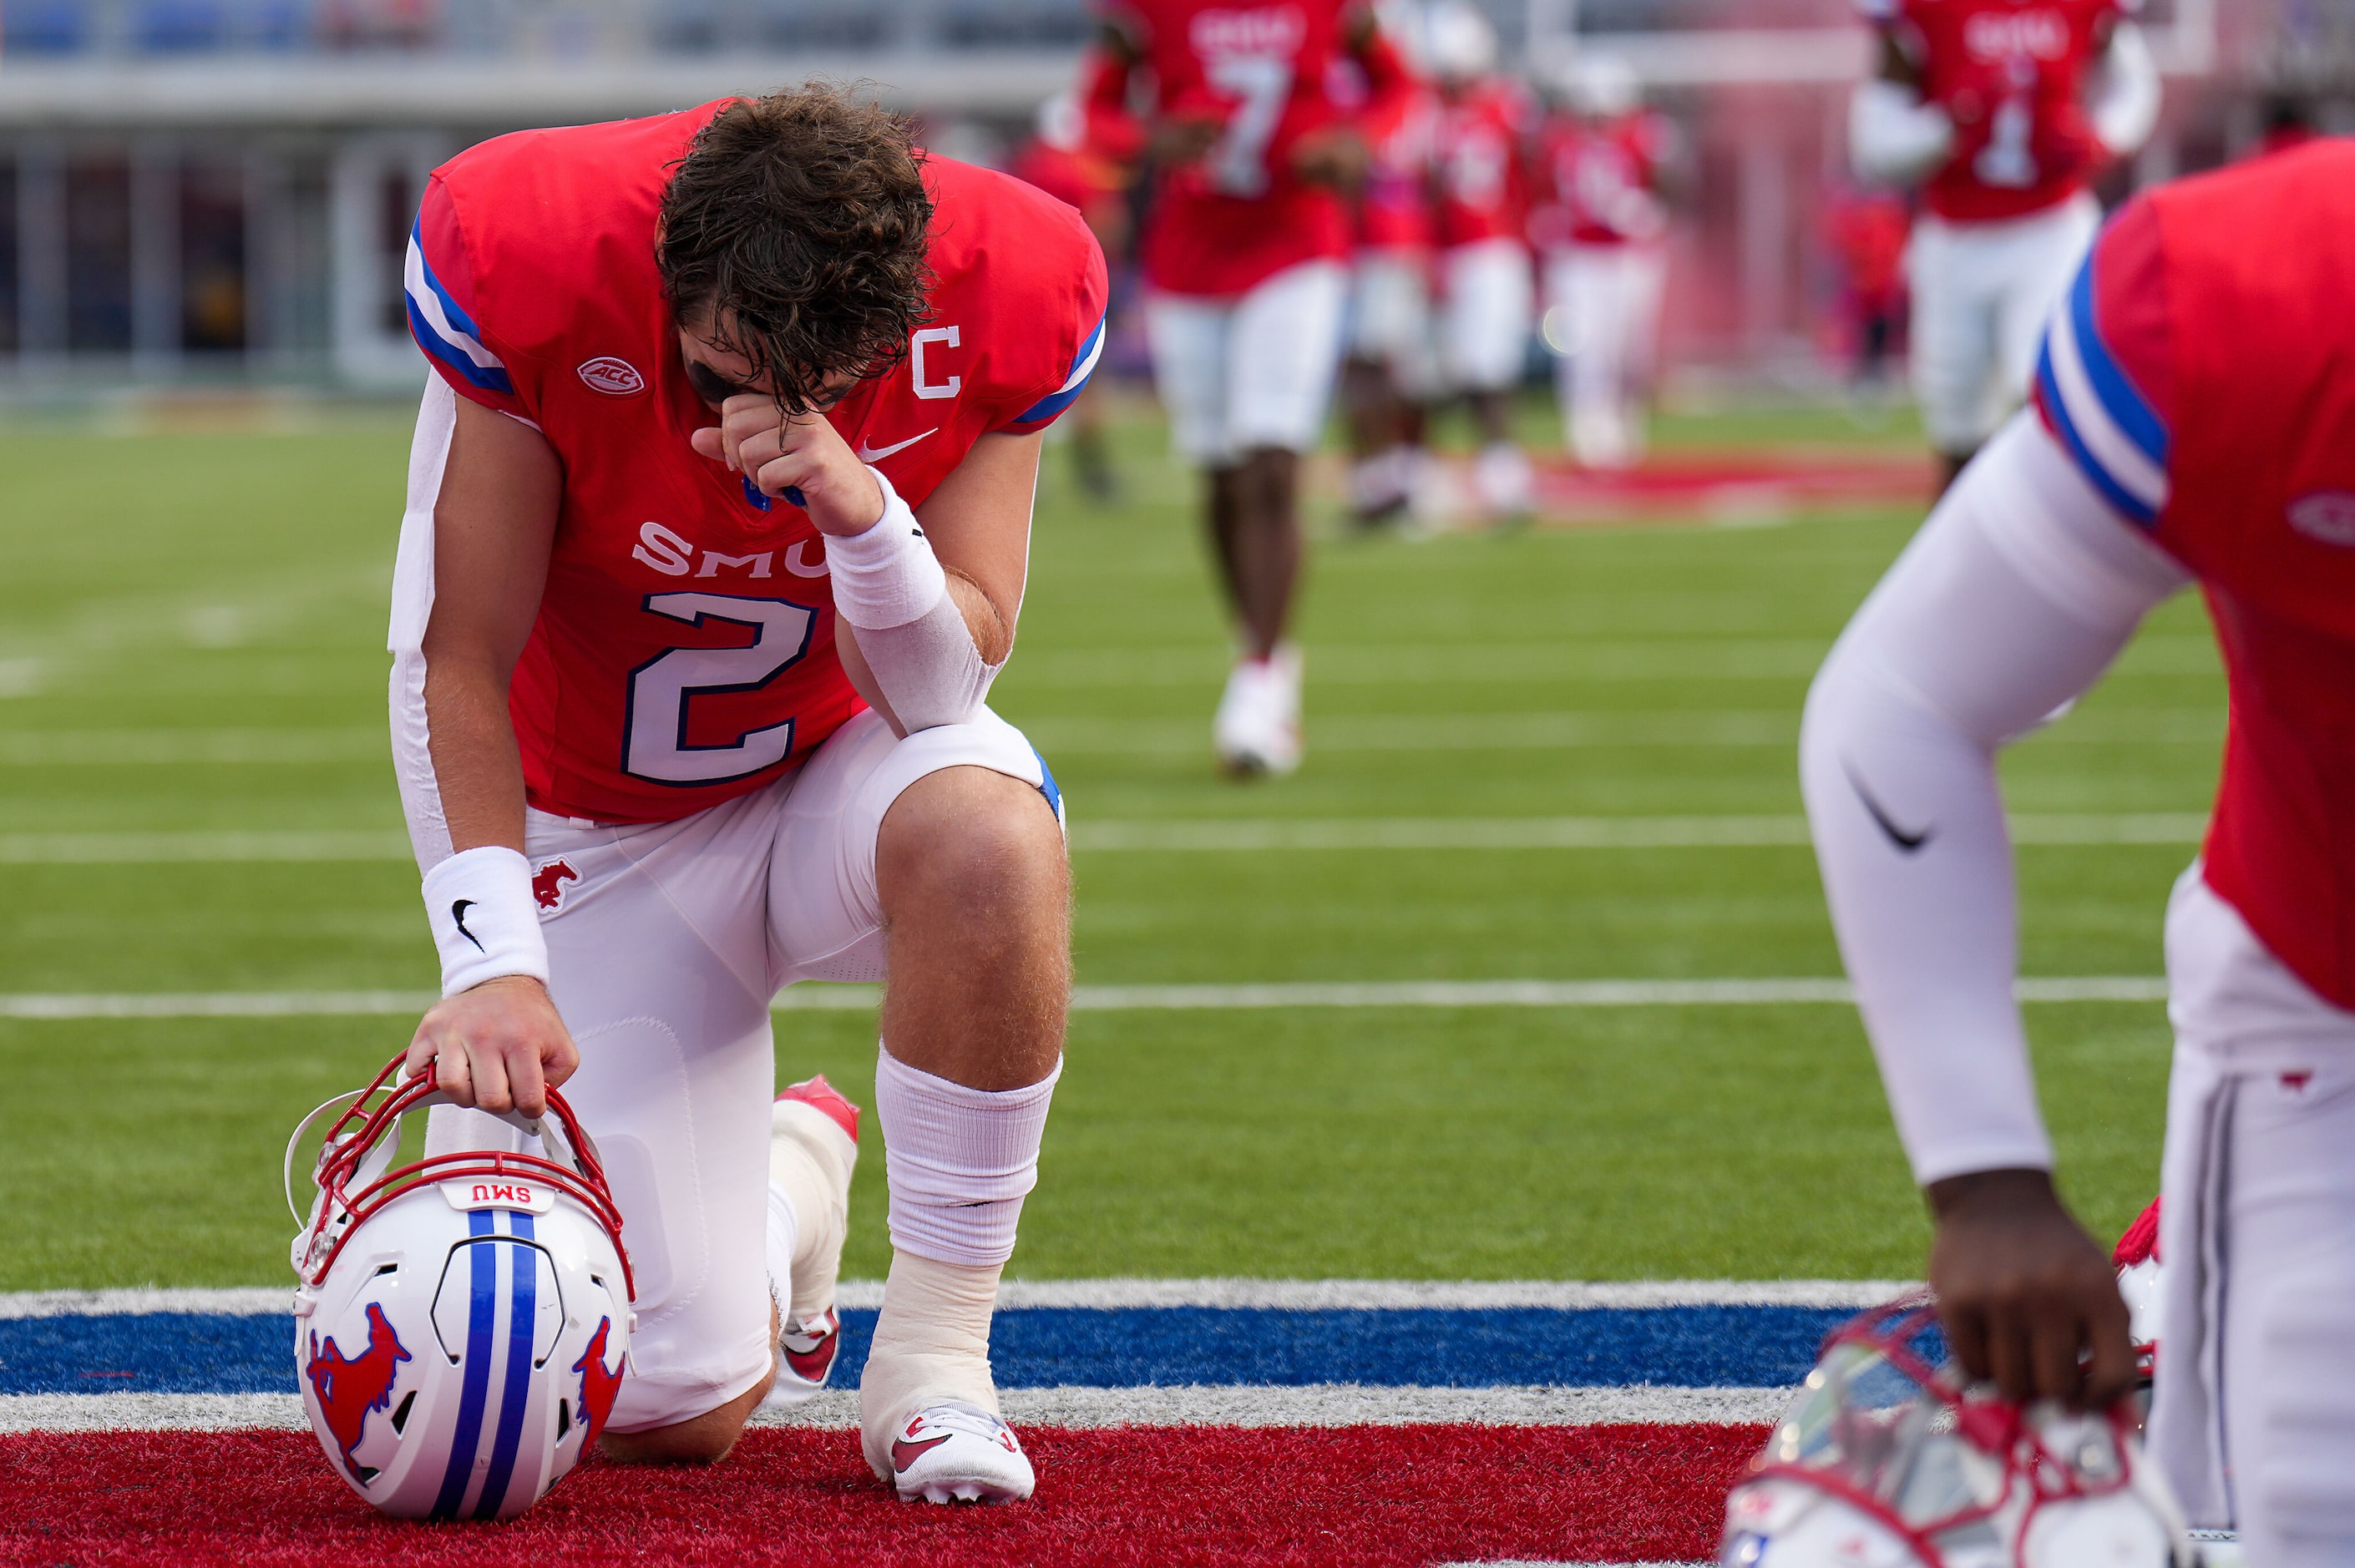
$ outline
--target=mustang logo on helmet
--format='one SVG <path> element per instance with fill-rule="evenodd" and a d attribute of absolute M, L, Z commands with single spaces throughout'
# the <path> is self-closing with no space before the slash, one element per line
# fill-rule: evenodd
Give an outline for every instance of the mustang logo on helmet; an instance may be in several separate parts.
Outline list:
<path fill-rule="evenodd" d="M 323 1415 L 340 1447 L 345 1466 L 362 1485 L 376 1472 L 362 1475 L 351 1457 L 364 1436 L 368 1414 L 389 1408 L 400 1363 L 412 1360 L 378 1303 L 370 1302 L 366 1308 L 369 1332 L 367 1348 L 356 1357 L 346 1358 L 331 1337 L 323 1349 L 315 1328 L 309 1334 L 309 1355 L 304 1372 L 316 1393 Z"/>
<path fill-rule="evenodd" d="M 404 1052 L 356 1096 L 338 1096 L 307 1119 L 289 1147 L 290 1186 L 299 1146 L 314 1122 L 340 1106 L 314 1161 L 308 1216 L 290 1249 L 297 1275 L 292 1349 L 307 1416 L 330 1466 L 364 1500 L 394 1518 L 506 1520 L 524 1512 L 576 1466 L 608 1422 L 628 1361 L 633 1286 L 621 1223 L 597 1150 L 559 1091 L 550 1088 L 544 1116 L 503 1115 L 511 1130 L 474 1128 L 474 1146 L 401 1163 L 402 1117 L 450 1103 L 431 1072 L 403 1077 Z"/>

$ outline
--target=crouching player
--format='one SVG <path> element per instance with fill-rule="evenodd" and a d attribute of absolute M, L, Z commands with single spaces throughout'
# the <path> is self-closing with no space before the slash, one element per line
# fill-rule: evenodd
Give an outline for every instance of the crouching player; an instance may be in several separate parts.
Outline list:
<path fill-rule="evenodd" d="M 1994 754 L 2094 683 L 2153 605 L 2196 581 L 2218 625 L 2232 699 L 2222 783 L 2202 856 L 2176 884 L 2165 931 L 2175 1050 L 2162 1183 L 2162 1320 L 2151 1448 L 2197 1526 L 2241 1525 L 2250 1562 L 2269 1568 L 2355 1563 L 2355 844 L 2343 825 L 2355 777 L 2355 347 L 2343 281 L 2355 267 L 2355 145 L 2336 142 L 2158 190 L 2126 207 L 2099 240 L 2048 328 L 2033 408 L 2014 418 L 1964 475 L 1850 625 L 1814 684 L 1802 738 L 1803 783 L 1833 917 L 1906 1149 L 1936 1220 L 1929 1269 L 1955 1354 L 2010 1394 L 2106 1403 L 2133 1381 L 2127 1316 L 2108 1261 L 2056 1198 L 2015 1000 L 2015 898 Z"/>
<path fill-rule="evenodd" d="M 796 980 L 889 980 L 877 1073 L 895 1255 L 860 1396 L 867 1458 L 903 1498 L 1012 1499 L 1032 1490 L 1032 1467 L 997 1411 L 986 1352 L 993 1308 L 1058 1075 L 1067 986 L 1067 876 L 1055 786 L 1036 752 L 982 702 L 1013 643 L 1042 429 L 1076 397 L 1101 343 L 1105 270 L 1080 215 L 1022 184 L 913 150 L 902 122 L 829 91 L 808 90 L 624 122 L 510 135 L 469 150 L 432 176 L 407 260 L 408 313 L 433 368 L 413 448 L 391 626 L 394 754 L 445 983 L 410 1050 L 464 1105 L 535 1114 L 558 1083 L 602 1147 L 639 1287 L 632 1361 L 603 1446 L 623 1460 L 717 1460 L 774 1383 L 806 1394 L 827 1371 L 855 1111 L 806 1087 L 772 1115 L 772 999 Z M 477 1111 L 440 1110 L 430 1140 L 445 1148 L 499 1130 Z"/>

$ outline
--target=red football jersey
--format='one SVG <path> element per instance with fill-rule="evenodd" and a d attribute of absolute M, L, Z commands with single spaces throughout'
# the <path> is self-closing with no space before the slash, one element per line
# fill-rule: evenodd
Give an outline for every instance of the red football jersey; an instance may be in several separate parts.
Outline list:
<path fill-rule="evenodd" d="M 1358 210 L 1358 244 L 1361 249 L 1422 253 L 1432 249 L 1436 238 L 1429 184 L 1437 107 L 1435 99 L 1425 90 L 1415 87 L 1401 112 L 1370 141 L 1372 158 Z"/>
<path fill-rule="evenodd" d="M 2086 77 L 2117 20 L 2138 10 L 2138 0 L 1863 0 L 1863 9 L 1878 25 L 1893 29 L 1922 69 L 1923 97 L 1945 109 L 1956 127 L 1953 153 L 1924 185 L 1924 204 L 1941 217 L 1966 222 L 2011 218 L 2050 207 L 2082 190 L 2103 156 L 2083 105 Z"/>
<path fill-rule="evenodd" d="M 1538 163 L 1540 204 L 1531 220 L 1532 238 L 1541 248 L 1552 249 L 1570 244 L 1609 246 L 1657 238 L 1666 226 L 1666 213 L 1657 193 L 1660 169 L 1673 134 L 1668 122 L 1656 111 L 1638 110 L 1596 125 L 1569 115 L 1550 116 L 1540 132 Z"/>
<path fill-rule="evenodd" d="M 1284 0 L 1275 4 L 1229 5 L 1202 0 L 1110 0 L 1112 24 L 1142 55 L 1135 66 L 1098 52 L 1085 89 L 1093 124 L 1124 111 L 1139 67 L 1153 103 L 1147 118 L 1205 115 L 1224 128 L 1203 160 L 1160 171 L 1140 253 L 1145 276 L 1153 286 L 1167 292 L 1202 296 L 1235 296 L 1288 267 L 1316 259 L 1347 257 L 1351 228 L 1345 200 L 1336 190 L 1300 178 L 1293 156 L 1303 138 L 1345 121 L 1360 121 L 1405 81 L 1393 52 L 1354 0 Z M 1374 98 L 1365 109 L 1343 105 L 1349 88 L 1337 79 L 1355 26 L 1362 25 L 1364 42 L 1354 48 Z"/>
<path fill-rule="evenodd" d="M 1524 235 L 1528 189 L 1522 153 L 1535 118 L 1529 101 L 1513 82 L 1497 77 L 1474 84 L 1460 97 L 1441 106 L 1434 130 L 1433 178 L 1438 240 L 1443 249 Z"/>
<path fill-rule="evenodd" d="M 430 180 L 412 237 L 406 281 L 411 331 L 435 369 L 460 395 L 536 425 L 556 449 L 566 471 L 562 503 L 542 606 L 512 681 L 511 709 L 531 804 L 555 813 L 609 821 L 670 821 L 764 785 L 794 766 L 861 706 L 839 663 L 822 540 L 804 513 L 692 450 L 691 432 L 717 421 L 690 388 L 654 258 L 658 206 L 673 165 L 724 102 L 666 116 L 504 136 L 461 154 Z M 1101 348 L 1106 298 L 1104 262 L 1078 213 L 1017 180 L 948 160 L 926 158 L 924 178 L 937 207 L 931 232 L 932 314 L 900 365 L 859 385 L 826 416 L 912 506 L 926 498 L 985 433 L 1043 429 L 1077 396 Z"/>
<path fill-rule="evenodd" d="M 2105 232 L 2049 330 L 2035 395 L 2043 419 L 2119 514 L 2145 529 L 2200 581 L 2219 634 L 2229 681 L 2229 720 L 2222 788 L 2204 848 L 2206 878 L 2277 958 L 2339 1008 L 2355 1002 L 2355 320 L 2345 308 L 2345 279 L 2355 267 L 2355 143 L 2338 139 L 2158 189 L 2125 207 Z"/>

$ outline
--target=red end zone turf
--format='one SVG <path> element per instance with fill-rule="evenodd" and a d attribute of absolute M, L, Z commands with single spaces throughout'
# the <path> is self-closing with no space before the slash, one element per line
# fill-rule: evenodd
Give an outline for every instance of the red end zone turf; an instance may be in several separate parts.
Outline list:
<path fill-rule="evenodd" d="M 633 1470 L 604 1463 L 583 1467 L 525 1517 L 508 1525 L 394 1523 L 374 1515 L 334 1478 L 310 1435 L 276 1432 L 43 1434 L 0 1436 L 0 1563 L 233 1563 L 239 1565 L 380 1563 L 529 1568 L 628 1563 L 934 1564 L 1419 1564 L 1462 1559 L 1697 1560 L 1714 1552 L 1724 1493 L 1766 1429 L 1737 1426 L 1594 1427 L 1369 1426 L 1340 1429 L 1038 1429 L 1025 1435 L 1044 1480 L 1030 1503 L 987 1510 L 900 1505 L 882 1492 L 847 1432 L 753 1431 L 730 1462 L 710 1469 Z"/>

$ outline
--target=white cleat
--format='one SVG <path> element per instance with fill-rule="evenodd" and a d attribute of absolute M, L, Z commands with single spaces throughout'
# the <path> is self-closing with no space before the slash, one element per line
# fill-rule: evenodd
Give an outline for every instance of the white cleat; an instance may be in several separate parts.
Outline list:
<path fill-rule="evenodd" d="M 969 1402 L 953 1401 L 922 1407 L 902 1425 L 890 1445 L 894 1488 L 901 1501 L 992 1503 L 1028 1499 L 1036 1486 L 1033 1468 L 1011 1427 L 998 1416 Z"/>
<path fill-rule="evenodd" d="M 1303 752 L 1300 721 L 1301 662 L 1297 650 L 1284 645 L 1266 659 L 1246 658 L 1236 662 L 1214 718 L 1214 747 L 1221 768 L 1239 777 L 1284 776 L 1298 768 Z"/>

